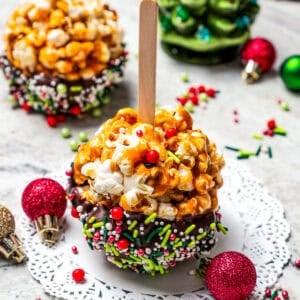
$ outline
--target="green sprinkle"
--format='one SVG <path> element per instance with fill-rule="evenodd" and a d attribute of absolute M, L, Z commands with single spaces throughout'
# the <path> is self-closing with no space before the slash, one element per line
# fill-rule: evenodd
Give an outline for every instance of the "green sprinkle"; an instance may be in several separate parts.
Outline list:
<path fill-rule="evenodd" d="M 168 150 L 167 151 L 168 156 L 172 158 L 173 159 L 175 163 L 180 164 L 180 159 L 172 152 Z"/>
<path fill-rule="evenodd" d="M 155 257 L 159 257 L 163 255 L 163 252 L 159 251 L 155 252 L 153 252 L 152 251 L 151 256 Z"/>
<path fill-rule="evenodd" d="M 241 149 L 229 146 L 225 146 L 225 150 L 226 149 L 233 151 L 239 152 Z"/>
<path fill-rule="evenodd" d="M 88 228 L 88 226 L 85 222 L 84 226 L 84 230 L 87 230 Z"/>
<path fill-rule="evenodd" d="M 95 228 L 101 228 L 102 227 L 104 223 L 102 222 L 98 222 L 96 223 L 95 223 L 92 225 L 94 229 Z"/>
<path fill-rule="evenodd" d="M 87 237 L 92 238 L 93 238 L 93 236 L 91 232 L 87 230 L 83 230 L 84 233 Z"/>
<path fill-rule="evenodd" d="M 273 300 L 278 296 L 278 292 L 276 289 L 271 296 L 271 300 Z"/>
<path fill-rule="evenodd" d="M 106 105 L 106 104 L 110 103 L 110 98 L 108 96 L 104 96 L 101 100 L 102 104 Z"/>
<path fill-rule="evenodd" d="M 71 132 L 69 128 L 62 128 L 60 133 L 63 138 L 67 138 L 71 137 Z"/>
<path fill-rule="evenodd" d="M 228 231 L 228 229 L 224 227 L 221 223 L 218 223 L 217 226 L 221 231 L 224 235 L 226 235 Z"/>
<path fill-rule="evenodd" d="M 79 138 L 81 142 L 87 142 L 88 140 L 88 134 L 85 132 L 81 131 L 79 134 Z"/>
<path fill-rule="evenodd" d="M 150 243 L 153 237 L 157 234 L 163 230 L 162 227 L 159 227 L 157 228 L 151 232 L 149 234 L 146 239 L 146 242 L 149 243 Z"/>
<path fill-rule="evenodd" d="M 142 247 L 141 239 L 138 237 L 137 236 L 136 242 L 138 246 L 138 247 Z"/>
<path fill-rule="evenodd" d="M 237 159 L 241 160 L 242 159 L 247 159 L 251 156 L 249 155 L 240 155 L 236 157 L 238 158 Z"/>
<path fill-rule="evenodd" d="M 270 159 L 271 157 L 272 159 L 273 155 L 271 147 L 268 147 L 268 155 Z"/>
<path fill-rule="evenodd" d="M 132 255 L 129 255 L 130 258 L 136 262 L 140 262 L 141 260 L 141 259 Z"/>
<path fill-rule="evenodd" d="M 138 229 L 134 229 L 133 236 L 133 238 L 137 238 L 137 237 L 139 233 Z"/>
<path fill-rule="evenodd" d="M 211 230 L 215 230 L 216 228 L 216 223 L 214 222 L 210 224 L 210 228 Z"/>
<path fill-rule="evenodd" d="M 102 112 L 100 108 L 94 108 L 91 113 L 92 116 L 95 117 L 100 117 L 102 114 Z"/>
<path fill-rule="evenodd" d="M 185 105 L 185 107 L 184 105 L 185 108 L 189 113 L 193 113 L 194 111 L 194 107 L 193 102 L 192 104 L 189 100 Z"/>
<path fill-rule="evenodd" d="M 282 102 L 281 105 L 281 109 L 284 111 L 289 111 L 290 110 L 289 105 L 287 102 Z"/>
<path fill-rule="evenodd" d="M 207 232 L 204 232 L 202 233 L 198 235 L 197 235 L 196 239 L 199 240 L 200 240 L 206 237 L 207 236 Z"/>
<path fill-rule="evenodd" d="M 200 93 L 199 96 L 199 100 L 204 102 L 208 102 L 209 98 L 209 96 L 205 93 Z"/>
<path fill-rule="evenodd" d="M 91 224 L 95 222 L 96 220 L 95 216 L 92 216 L 89 220 L 90 225 Z"/>
<path fill-rule="evenodd" d="M 71 151 L 76 152 L 78 150 L 79 146 L 78 142 L 75 140 L 74 140 L 70 142 L 69 146 L 71 150 Z"/>
<path fill-rule="evenodd" d="M 151 259 L 147 259 L 148 265 L 150 269 L 150 270 L 154 270 L 155 268 L 155 264 Z"/>
<path fill-rule="evenodd" d="M 195 229 L 196 225 L 194 224 L 191 225 L 187 228 L 186 229 L 184 233 L 186 234 L 184 235 L 187 235 L 193 231 Z"/>
<path fill-rule="evenodd" d="M 136 240 L 129 234 L 131 233 L 125 232 L 123 234 L 124 238 L 125 237 L 131 241 L 133 242 Z"/>
<path fill-rule="evenodd" d="M 161 236 L 171 228 L 171 224 L 166 224 L 168 225 L 165 225 L 161 232 L 160 231 L 159 236 Z"/>
<path fill-rule="evenodd" d="M 189 77 L 187 73 L 186 72 L 182 72 L 184 73 L 181 73 L 181 77 L 180 75 L 181 81 L 186 83 L 189 82 Z"/>
<path fill-rule="evenodd" d="M 123 266 L 122 262 L 119 261 L 115 259 L 113 259 L 112 262 L 114 264 L 120 268 L 123 268 Z"/>
<path fill-rule="evenodd" d="M 254 156 L 255 154 L 255 152 L 249 151 L 240 150 L 239 153 L 239 155 L 244 156 L 242 155 Z"/>
<path fill-rule="evenodd" d="M 56 91 L 60 94 L 65 94 L 67 91 L 67 86 L 64 84 L 61 83 L 56 86 Z"/>
<path fill-rule="evenodd" d="M 258 134 L 253 134 L 252 137 L 253 139 L 258 140 L 263 140 L 264 138 L 262 135 Z"/>
<path fill-rule="evenodd" d="M 71 86 L 70 89 L 70 91 L 76 93 L 77 92 L 81 92 L 83 88 L 82 86 Z"/>
<path fill-rule="evenodd" d="M 167 260 L 174 257 L 175 256 L 175 252 L 170 253 L 169 255 L 165 256 L 166 261 Z"/>
<path fill-rule="evenodd" d="M 13 96 L 9 95 L 8 97 L 8 101 L 12 104 L 16 104 L 17 101 L 16 100 Z"/>
<path fill-rule="evenodd" d="M 196 242 L 195 241 L 191 241 L 188 245 L 188 247 L 192 247 L 195 246 Z"/>
<path fill-rule="evenodd" d="M 91 250 L 94 250 L 94 248 L 91 240 L 89 238 L 88 243 L 88 244 Z"/>
<path fill-rule="evenodd" d="M 169 231 L 168 229 L 160 245 L 161 247 L 165 247 L 170 236 L 172 231 L 170 228 Z"/>
<path fill-rule="evenodd" d="M 276 129 L 275 127 L 273 131 L 274 133 L 275 134 L 285 136 L 287 135 L 287 131 L 284 129 L 280 127 L 276 127 Z"/>
<path fill-rule="evenodd" d="M 111 250 L 115 256 L 119 256 L 120 254 L 120 252 L 115 248 L 116 247 L 112 245 L 111 248 Z"/>
<path fill-rule="evenodd" d="M 183 243 L 181 242 L 183 241 L 178 241 L 180 242 L 174 243 L 173 247 L 176 248 L 181 247 Z"/>
<path fill-rule="evenodd" d="M 161 265 L 156 266 L 158 267 L 158 271 L 161 272 L 159 273 L 163 275 L 165 272 L 165 270 L 163 269 Z"/>
<path fill-rule="evenodd" d="M 133 220 L 129 227 L 128 228 L 128 229 L 130 232 L 133 228 L 134 230 L 134 228 L 138 223 L 138 221 L 137 220 Z"/>
<path fill-rule="evenodd" d="M 104 227 L 104 230 L 103 239 L 105 243 L 107 239 L 107 230 L 105 226 L 107 222 L 107 217 L 108 216 L 104 215 L 103 219 L 104 225 L 103 223 Z"/>
<path fill-rule="evenodd" d="M 262 145 L 260 145 L 257 150 L 255 154 L 255 156 L 259 156 L 260 153 L 262 148 Z"/>
<path fill-rule="evenodd" d="M 148 224 L 156 219 L 157 215 L 157 213 L 153 212 L 155 213 L 153 213 L 145 219 L 144 223 L 147 224 Z"/>
<path fill-rule="evenodd" d="M 105 251 L 107 252 L 111 252 L 111 246 L 110 245 L 106 243 L 105 246 Z"/>

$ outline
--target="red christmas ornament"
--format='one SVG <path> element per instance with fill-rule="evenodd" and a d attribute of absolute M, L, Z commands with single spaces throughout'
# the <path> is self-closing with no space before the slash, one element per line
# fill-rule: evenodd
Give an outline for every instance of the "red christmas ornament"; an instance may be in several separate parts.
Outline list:
<path fill-rule="evenodd" d="M 245 66 L 242 75 L 243 79 L 248 83 L 252 83 L 259 79 L 262 73 L 269 71 L 272 67 L 274 63 L 276 56 L 276 51 L 272 43 L 266 39 L 262 38 L 253 38 L 248 41 L 244 46 L 241 52 L 241 58 L 242 62 Z"/>
<path fill-rule="evenodd" d="M 208 288 L 212 295 L 218 300 L 235 300 L 246 299 L 252 292 L 256 284 L 256 271 L 252 262 L 244 254 L 233 251 L 225 252 L 218 255 L 212 260 L 207 269 L 205 281 Z"/>
<path fill-rule="evenodd" d="M 40 178 L 29 183 L 22 193 L 22 206 L 25 213 L 34 223 L 44 242 L 52 244 L 55 243 L 58 237 L 58 219 L 64 215 L 67 203 L 66 200 L 66 193 L 63 187 L 59 183 L 52 179 L 48 178 Z"/>

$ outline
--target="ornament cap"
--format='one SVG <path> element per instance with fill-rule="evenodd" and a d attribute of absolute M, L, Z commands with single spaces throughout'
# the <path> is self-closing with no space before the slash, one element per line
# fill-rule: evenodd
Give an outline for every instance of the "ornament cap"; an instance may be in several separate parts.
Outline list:
<path fill-rule="evenodd" d="M 52 245 L 56 243 L 58 239 L 59 231 L 59 227 L 58 220 L 57 216 L 51 216 L 47 214 L 46 215 L 38 217 L 34 222 L 34 224 L 42 240 L 47 244 Z"/>
<path fill-rule="evenodd" d="M 257 63 L 253 60 L 248 60 L 246 64 L 244 69 L 242 72 L 242 78 L 246 83 L 250 84 L 255 82 L 260 79 L 261 75 L 261 70 L 258 63 Z"/>
<path fill-rule="evenodd" d="M 24 260 L 26 256 L 25 255 L 22 248 L 22 243 L 14 233 L 10 233 L 10 234 L 3 238 L 0 242 L 0 253 L 2 253 L 6 259 L 10 260 L 14 260 L 15 262 L 20 263 Z"/>

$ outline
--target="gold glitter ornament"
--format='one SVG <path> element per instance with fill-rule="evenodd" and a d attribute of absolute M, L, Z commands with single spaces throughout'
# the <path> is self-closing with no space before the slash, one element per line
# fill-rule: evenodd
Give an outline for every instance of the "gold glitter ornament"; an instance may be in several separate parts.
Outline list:
<path fill-rule="evenodd" d="M 21 242 L 18 238 L 15 233 L 15 220 L 12 214 L 7 208 L 0 204 L 0 253 L 7 259 L 17 261 L 15 262 L 20 263 L 24 260 L 25 256 L 23 251 Z"/>

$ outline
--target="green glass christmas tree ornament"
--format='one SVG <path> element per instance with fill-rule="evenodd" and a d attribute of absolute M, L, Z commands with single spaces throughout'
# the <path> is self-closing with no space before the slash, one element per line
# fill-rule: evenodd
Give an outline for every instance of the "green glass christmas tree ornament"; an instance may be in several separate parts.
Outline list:
<path fill-rule="evenodd" d="M 190 63 L 210 65 L 229 61 L 237 57 L 241 46 L 250 38 L 250 27 L 259 11 L 259 6 L 255 0 L 158 0 L 160 10 L 159 14 L 160 28 L 160 35 L 163 49 L 170 55 L 176 59 L 185 61 Z"/>
<path fill-rule="evenodd" d="M 280 76 L 284 83 L 286 87 L 290 90 L 294 92 L 300 92 L 300 55 L 292 55 L 285 59 L 281 65 L 280 70 Z"/>

